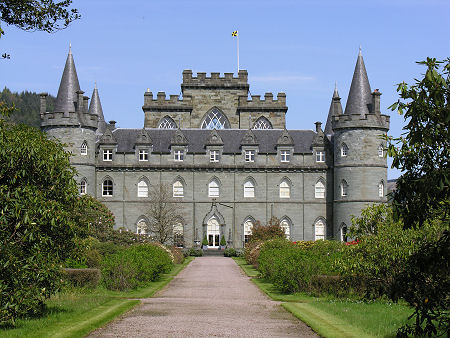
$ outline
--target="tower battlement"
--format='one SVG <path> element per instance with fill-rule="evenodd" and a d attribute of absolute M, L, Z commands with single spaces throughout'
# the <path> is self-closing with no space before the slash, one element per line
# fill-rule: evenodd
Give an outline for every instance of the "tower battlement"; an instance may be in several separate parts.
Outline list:
<path fill-rule="evenodd" d="M 170 110 L 179 111 L 188 110 L 192 110 L 192 99 L 190 96 L 186 96 L 180 99 L 178 95 L 170 95 L 168 100 L 165 92 L 158 92 L 155 100 L 151 91 L 147 91 L 144 95 L 144 106 L 141 108 L 145 111 L 150 110 L 166 110 L 164 111 Z"/>
<path fill-rule="evenodd" d="M 239 99 L 238 109 L 242 111 L 243 110 L 275 110 L 273 109 L 280 110 L 287 110 L 286 101 L 286 94 L 281 92 L 277 94 L 277 99 L 273 99 L 273 93 L 265 93 L 263 101 L 260 95 L 252 95 L 250 100 L 245 96 L 240 96 Z"/>
<path fill-rule="evenodd" d="M 369 128 L 385 130 L 387 131 L 389 128 L 390 120 L 390 116 L 386 115 L 372 113 L 363 115 L 359 114 L 344 114 L 336 115 L 332 117 L 332 124 L 333 130 L 345 129 L 358 128 Z"/>
<path fill-rule="evenodd" d="M 193 89 L 210 88 L 221 89 L 219 88 L 228 89 L 247 89 L 247 91 L 249 87 L 248 80 L 248 74 L 247 70 L 239 70 L 237 77 L 234 77 L 234 73 L 224 73 L 224 77 L 221 77 L 219 72 L 211 72 L 209 77 L 203 72 L 198 72 L 197 76 L 193 76 L 192 70 L 183 70 L 183 82 L 181 86 L 182 90 L 185 89 Z"/>

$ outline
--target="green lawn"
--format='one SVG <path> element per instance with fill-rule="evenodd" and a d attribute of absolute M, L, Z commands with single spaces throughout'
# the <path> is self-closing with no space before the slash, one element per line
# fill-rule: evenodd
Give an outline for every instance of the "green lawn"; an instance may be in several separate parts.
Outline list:
<path fill-rule="evenodd" d="M 95 329 L 100 327 L 139 304 L 140 300 L 132 298 L 147 298 L 152 296 L 166 285 L 186 266 L 193 260 L 193 257 L 188 257 L 183 264 L 175 265 L 171 272 L 162 276 L 160 280 L 150 283 L 147 287 L 127 292 L 110 291 L 100 288 L 94 290 L 80 289 L 76 289 L 67 290 L 54 296 L 47 301 L 47 311 L 42 317 L 34 319 L 19 320 L 15 328 L 11 329 L 0 329 L 0 337 L 82 337 Z"/>
<path fill-rule="evenodd" d="M 281 305 L 307 324 L 320 335 L 324 337 L 391 337 L 395 336 L 396 330 L 407 321 L 407 317 L 412 313 L 412 309 L 405 305 L 382 301 L 366 302 L 349 299 L 338 299 L 330 297 L 313 297 L 304 293 L 286 294 L 281 293 L 269 282 L 260 278 L 253 278 L 252 281 L 263 291 L 270 297 L 275 300 L 285 302 Z M 259 274 L 256 269 L 246 263 L 244 258 L 235 258 L 236 263 L 251 277 L 255 277 Z"/>

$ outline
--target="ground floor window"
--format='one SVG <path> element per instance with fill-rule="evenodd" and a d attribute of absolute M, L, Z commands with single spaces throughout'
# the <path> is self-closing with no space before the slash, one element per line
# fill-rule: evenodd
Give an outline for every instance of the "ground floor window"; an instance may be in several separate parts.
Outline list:
<path fill-rule="evenodd" d="M 246 220 L 244 223 L 244 245 L 250 241 L 252 233 L 253 225 L 254 225 L 252 221 L 253 220 Z"/>
<path fill-rule="evenodd" d="M 179 247 L 184 247 L 184 241 L 183 226 L 181 223 L 177 223 L 173 228 L 173 238 L 174 246 Z"/>
<path fill-rule="evenodd" d="M 324 240 L 325 238 L 325 224 L 323 220 L 321 219 L 320 219 L 316 221 L 315 226 L 315 240 Z"/>

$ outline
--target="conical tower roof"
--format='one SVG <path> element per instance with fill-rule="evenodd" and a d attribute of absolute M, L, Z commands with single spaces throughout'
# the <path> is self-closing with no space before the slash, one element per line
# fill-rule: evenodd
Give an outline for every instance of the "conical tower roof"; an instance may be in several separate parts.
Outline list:
<path fill-rule="evenodd" d="M 74 104 L 77 100 L 77 91 L 80 90 L 80 87 L 76 70 L 71 48 L 69 48 L 69 52 L 61 80 L 57 96 L 55 103 L 55 112 L 75 112 L 75 106 Z"/>
<path fill-rule="evenodd" d="M 105 123 L 102 107 L 99 96 L 97 86 L 95 83 L 95 87 L 92 94 L 91 101 L 89 107 L 89 114 L 93 114 L 98 116 L 98 127 L 97 132 L 101 134 L 105 133 L 106 127 L 106 121 Z"/>
<path fill-rule="evenodd" d="M 371 104 L 371 90 L 363 59 L 362 54 L 360 49 L 352 81 L 348 98 L 344 114 L 360 114 L 362 115 L 370 113 L 369 105 Z"/>
<path fill-rule="evenodd" d="M 326 124 L 325 129 L 324 131 L 325 135 L 331 135 L 333 134 L 332 125 L 332 120 L 333 116 L 337 115 L 342 114 L 342 107 L 340 101 L 339 93 L 338 92 L 337 86 L 335 83 L 335 88 L 333 94 L 330 106 Z M 336 103 L 334 102 L 337 101 Z"/>

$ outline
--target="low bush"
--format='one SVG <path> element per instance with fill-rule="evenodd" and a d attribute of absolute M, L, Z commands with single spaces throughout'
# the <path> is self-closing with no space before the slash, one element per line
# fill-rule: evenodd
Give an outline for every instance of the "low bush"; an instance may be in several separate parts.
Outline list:
<path fill-rule="evenodd" d="M 258 266 L 258 260 L 260 252 L 260 249 L 263 242 L 261 241 L 257 241 L 253 240 L 248 243 L 246 243 L 244 250 L 244 256 L 248 264 L 253 265 L 256 269 Z"/>
<path fill-rule="evenodd" d="M 102 281 L 106 288 L 112 290 L 121 290 L 133 289 L 155 280 L 159 278 L 161 274 L 169 272 L 173 264 L 169 254 L 166 250 L 158 246 L 151 244 L 138 244 L 123 249 L 104 258 L 101 264 L 102 268 Z"/>
<path fill-rule="evenodd" d="M 198 248 L 188 248 L 190 249 L 185 249 L 183 252 L 186 257 L 191 256 L 195 257 L 199 257 L 203 256 L 203 252 L 202 249 Z"/>
<path fill-rule="evenodd" d="M 73 269 L 65 268 L 64 271 L 64 279 L 68 282 L 74 286 L 81 287 L 86 287 L 93 288 L 97 287 L 101 277 L 101 273 L 99 269 L 89 269 L 91 268 L 83 269 Z"/>
<path fill-rule="evenodd" d="M 364 279 L 350 276 L 326 275 L 312 275 L 310 281 L 308 291 L 311 295 L 319 297 L 322 296 L 331 295 L 337 297 L 344 297 L 355 296 L 360 297 L 365 294 L 366 290 L 366 283 Z"/>
<path fill-rule="evenodd" d="M 182 249 L 174 246 L 169 247 L 169 248 L 172 254 L 174 264 L 180 264 L 184 262 L 184 259 L 185 257 Z"/>
<path fill-rule="evenodd" d="M 232 248 L 226 248 L 224 251 L 224 256 L 227 257 L 235 257 L 237 256 L 237 252 L 236 249 Z"/>

